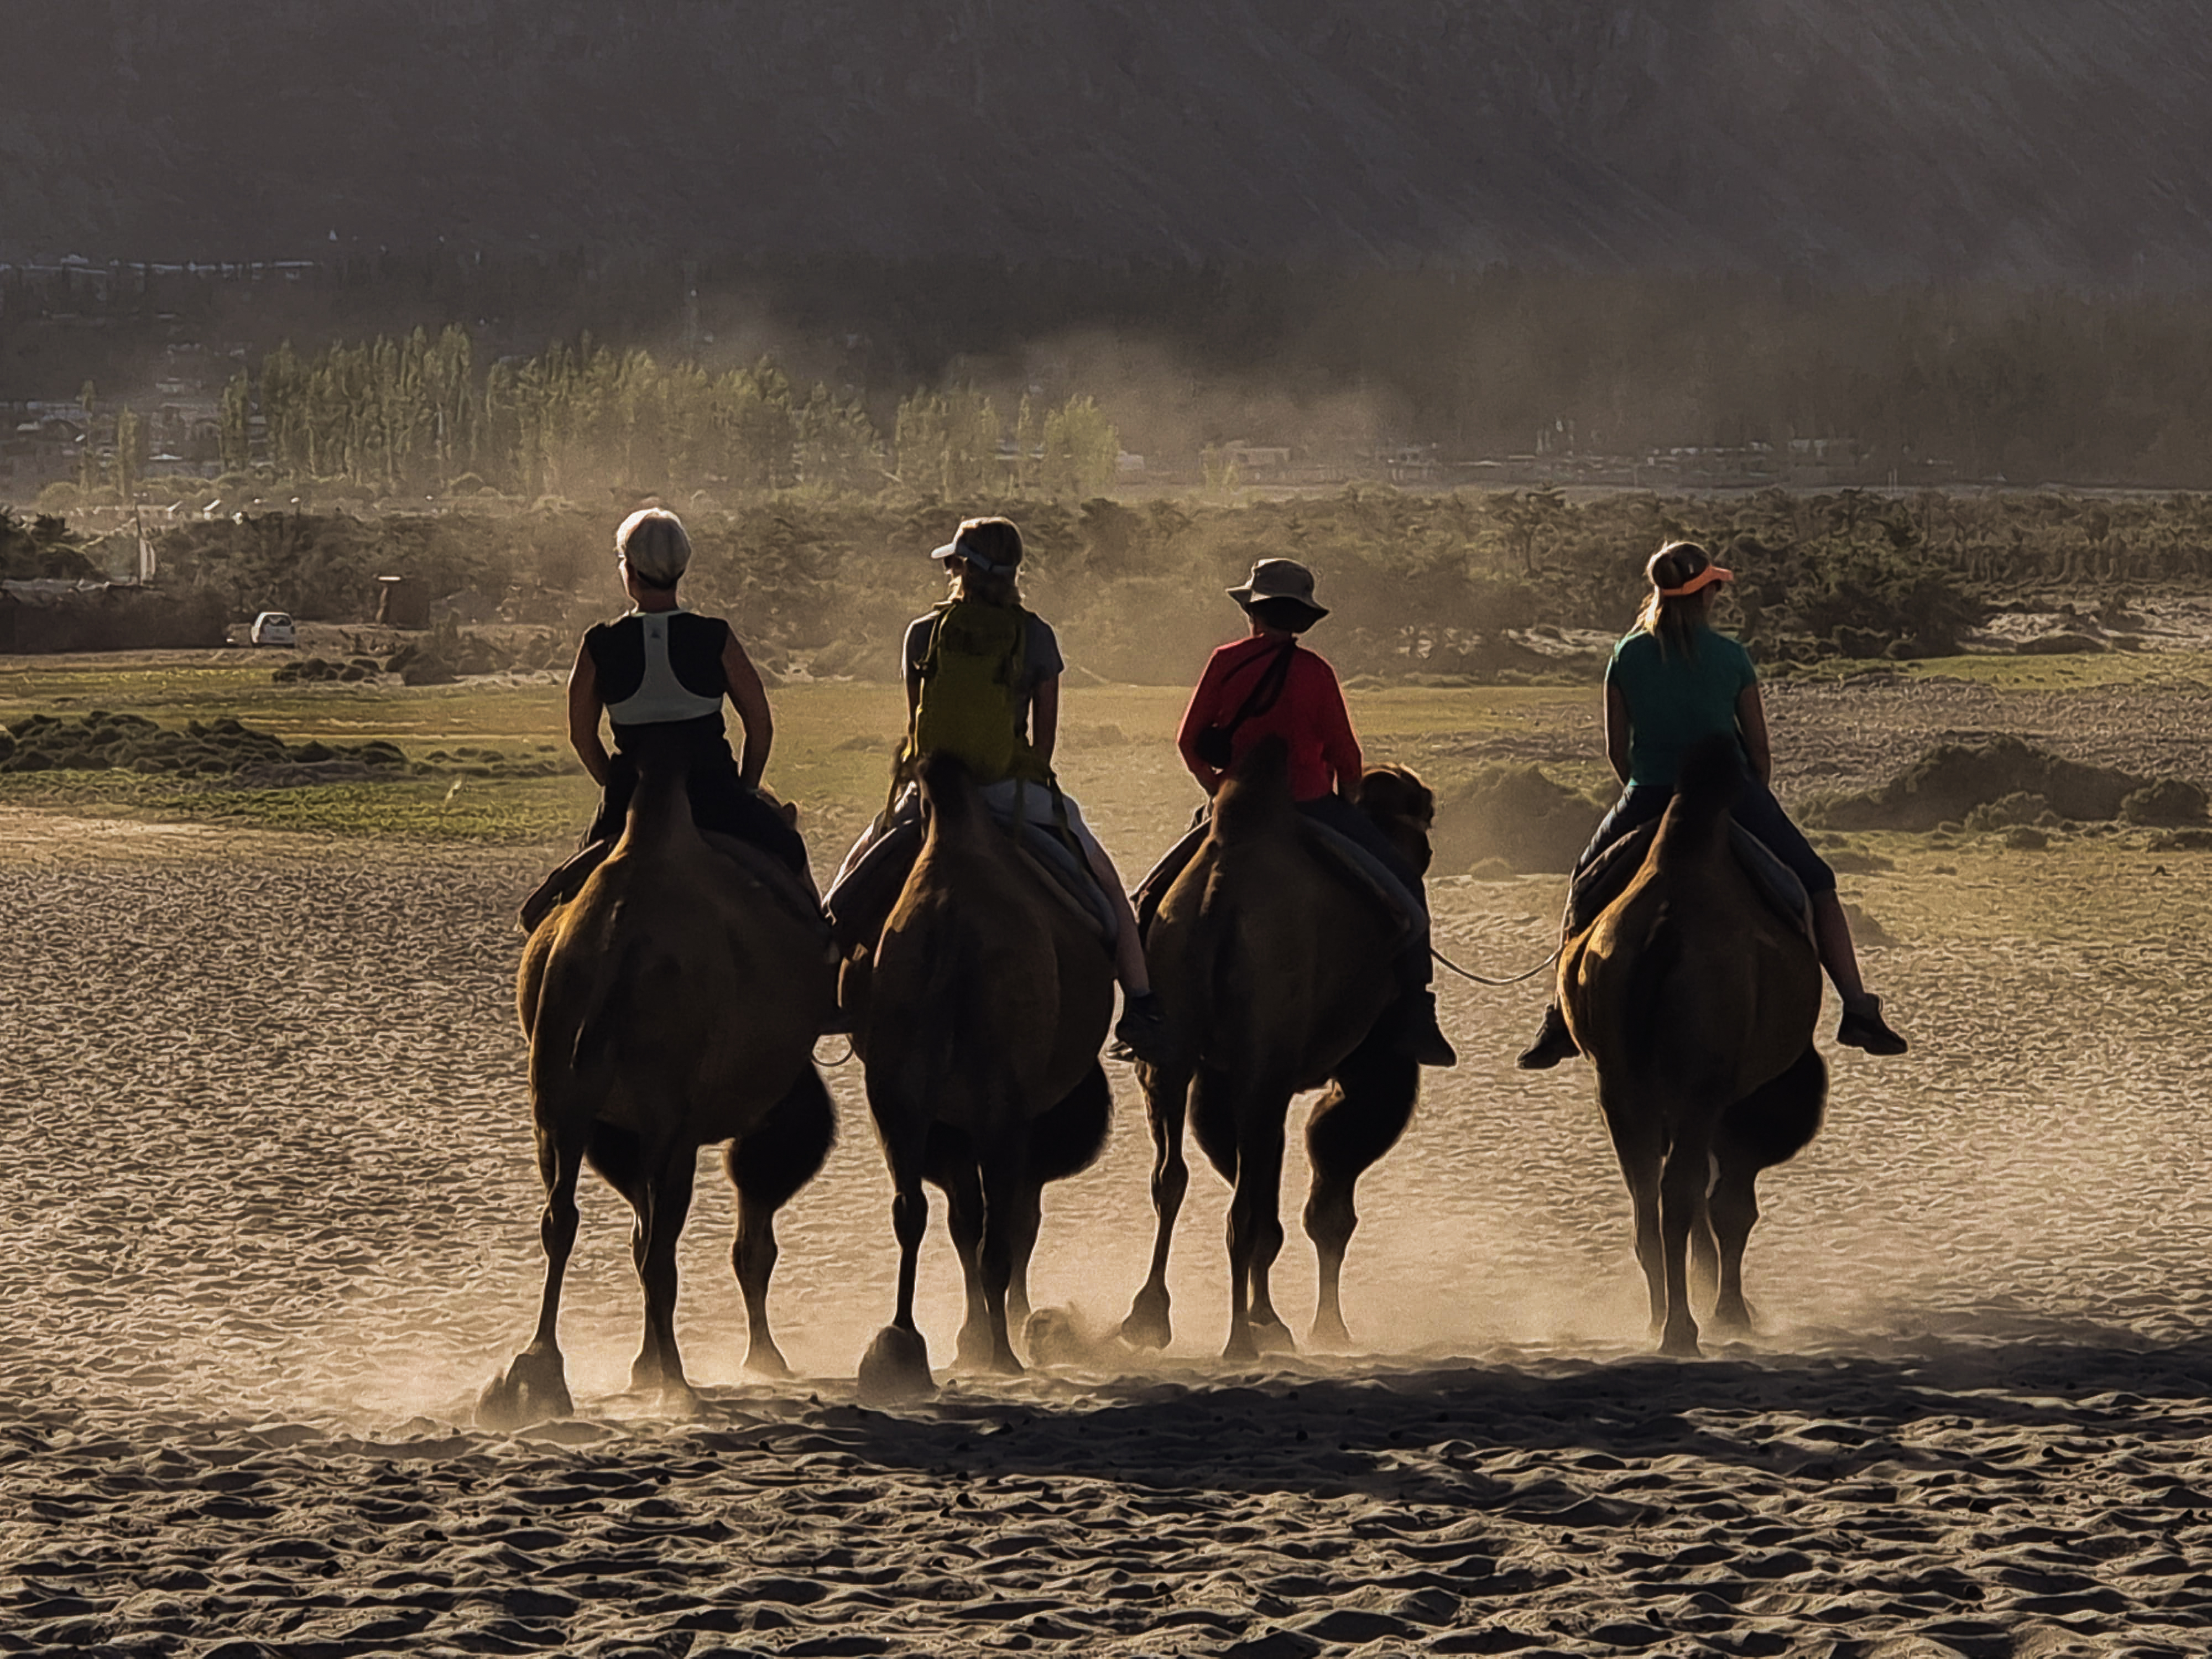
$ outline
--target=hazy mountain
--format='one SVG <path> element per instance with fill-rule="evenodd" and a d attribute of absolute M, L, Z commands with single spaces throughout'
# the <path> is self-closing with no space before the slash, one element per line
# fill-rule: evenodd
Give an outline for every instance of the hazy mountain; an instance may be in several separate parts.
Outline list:
<path fill-rule="evenodd" d="M 2069 283 L 2196 283 L 2212 274 L 2212 10 L 2187 0 L 10 0 L 0 8 L 0 255 L 155 258 L 302 256 L 340 246 L 638 246 L 654 252 L 987 253 L 1015 258 L 1151 257 L 1556 263 L 1591 269 L 1743 266 L 1861 281 L 1957 277 Z"/>

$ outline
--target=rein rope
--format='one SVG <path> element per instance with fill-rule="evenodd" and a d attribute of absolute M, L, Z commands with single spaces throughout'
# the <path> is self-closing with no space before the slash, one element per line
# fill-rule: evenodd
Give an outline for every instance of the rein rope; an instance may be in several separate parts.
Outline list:
<path fill-rule="evenodd" d="M 1559 958 L 1564 946 L 1558 947 L 1542 962 L 1523 972 L 1507 978 L 1492 978 L 1472 972 L 1455 963 L 1431 944 L 1429 953 L 1438 963 L 1455 975 L 1477 984 L 1492 988 L 1506 988 L 1525 981 L 1554 965 Z"/>

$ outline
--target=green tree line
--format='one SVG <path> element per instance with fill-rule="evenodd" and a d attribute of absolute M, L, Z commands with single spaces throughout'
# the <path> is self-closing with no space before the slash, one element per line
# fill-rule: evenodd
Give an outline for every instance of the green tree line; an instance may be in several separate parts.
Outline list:
<path fill-rule="evenodd" d="M 226 471 L 243 473 L 259 459 L 280 479 L 337 481 L 389 493 L 476 484 L 526 496 L 595 494 L 601 486 L 678 496 L 698 491 L 873 494 L 895 483 L 943 498 L 1013 488 L 1076 496 L 1098 494 L 1112 483 L 1121 442 L 1096 400 L 1080 395 L 1048 408 L 1024 398 L 1010 421 L 989 397 L 966 386 L 916 392 L 901 402 L 889 446 L 856 396 L 797 384 L 770 358 L 713 374 L 688 359 L 665 362 L 641 349 L 618 349 L 586 336 L 529 357 L 483 363 L 469 331 L 450 325 L 434 337 L 423 330 L 301 354 L 287 342 L 230 380 L 220 400 L 220 450 Z M 255 410 L 263 418 L 263 453 L 252 453 Z"/>

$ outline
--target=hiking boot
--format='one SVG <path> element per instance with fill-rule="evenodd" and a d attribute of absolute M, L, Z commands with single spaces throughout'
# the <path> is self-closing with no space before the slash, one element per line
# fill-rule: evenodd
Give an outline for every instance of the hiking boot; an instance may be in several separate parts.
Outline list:
<path fill-rule="evenodd" d="M 1164 1063 L 1166 1057 L 1169 1034 L 1166 1018 L 1158 993 L 1125 998 L 1124 1012 L 1115 1029 L 1115 1042 L 1107 1050 L 1108 1057 L 1121 1060 L 1135 1060 L 1155 1066 Z"/>
<path fill-rule="evenodd" d="M 1909 1050 L 1907 1041 L 1890 1027 L 1882 1017 L 1881 999 L 1869 994 L 1847 1000 L 1836 1036 L 1837 1042 L 1880 1056 L 1902 1055 Z"/>
<path fill-rule="evenodd" d="M 1414 1060 L 1419 1066 L 1443 1068 L 1456 1066 L 1457 1053 L 1440 1029 L 1433 992 L 1407 992 L 1401 1000 L 1399 1022 L 1392 1047 L 1399 1053 Z"/>
<path fill-rule="evenodd" d="M 1518 1069 L 1533 1070 L 1549 1069 L 1581 1052 L 1567 1025 L 1559 1006 L 1555 1001 L 1547 1006 L 1540 1031 L 1534 1041 L 1516 1058 Z"/>

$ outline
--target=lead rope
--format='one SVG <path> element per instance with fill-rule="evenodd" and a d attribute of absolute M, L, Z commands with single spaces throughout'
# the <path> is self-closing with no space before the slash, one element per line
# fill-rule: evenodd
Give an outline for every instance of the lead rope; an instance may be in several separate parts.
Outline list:
<path fill-rule="evenodd" d="M 1492 978 L 1469 971 L 1452 961 L 1431 944 L 1429 953 L 1438 963 L 1455 975 L 1477 984 L 1492 988 L 1507 988 L 1524 981 L 1555 965 L 1565 946 L 1559 946 L 1542 962 L 1529 969 L 1508 978 Z"/>

